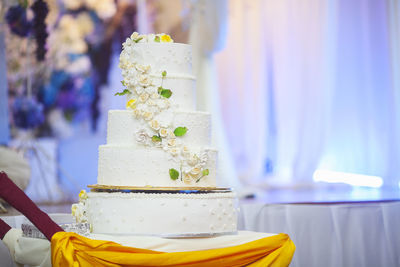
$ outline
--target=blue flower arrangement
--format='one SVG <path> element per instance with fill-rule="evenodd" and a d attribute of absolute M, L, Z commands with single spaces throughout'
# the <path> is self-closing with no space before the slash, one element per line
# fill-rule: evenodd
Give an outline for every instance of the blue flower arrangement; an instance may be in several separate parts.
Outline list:
<path fill-rule="evenodd" d="M 31 97 L 24 96 L 20 96 L 15 98 L 12 106 L 12 112 L 14 120 L 14 124 L 19 128 L 26 130 L 35 128 L 40 125 L 44 122 L 44 112 L 43 105 Z"/>

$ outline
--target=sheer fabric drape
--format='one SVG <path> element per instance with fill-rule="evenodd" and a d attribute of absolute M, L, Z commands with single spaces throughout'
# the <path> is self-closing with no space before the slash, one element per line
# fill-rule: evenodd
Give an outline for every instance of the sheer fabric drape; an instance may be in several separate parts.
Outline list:
<path fill-rule="evenodd" d="M 398 181 L 394 174 L 398 172 L 399 144 L 397 140 L 399 136 L 399 30 L 400 26 L 399 7 L 397 1 L 318 1 L 314 0 L 296 1 L 230 0 L 229 5 L 227 46 L 216 56 L 223 115 L 236 166 L 241 179 L 250 183 L 265 177 L 267 170 L 281 183 L 311 184 L 313 172 L 318 168 L 381 176 L 386 185 L 397 185 Z"/>

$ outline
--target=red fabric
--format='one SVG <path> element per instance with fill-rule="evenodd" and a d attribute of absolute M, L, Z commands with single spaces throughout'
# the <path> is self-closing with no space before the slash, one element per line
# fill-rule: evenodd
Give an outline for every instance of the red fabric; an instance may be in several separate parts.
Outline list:
<path fill-rule="evenodd" d="M 2 220 L 0 218 L 0 239 L 3 239 L 6 234 L 11 228 L 11 227 Z"/>
<path fill-rule="evenodd" d="M 50 241 L 52 236 L 57 232 L 64 230 L 59 226 L 45 213 L 38 208 L 26 194 L 9 179 L 6 173 L 0 171 L 0 197 L 2 198 L 12 206 L 19 211 L 29 219 L 46 237 Z"/>

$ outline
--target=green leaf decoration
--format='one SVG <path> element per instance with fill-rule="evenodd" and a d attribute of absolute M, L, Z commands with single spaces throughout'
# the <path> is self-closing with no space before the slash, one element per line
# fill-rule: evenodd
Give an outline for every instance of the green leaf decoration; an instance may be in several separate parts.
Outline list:
<path fill-rule="evenodd" d="M 142 41 L 143 37 L 139 37 L 141 38 L 137 38 L 137 39 L 133 41 L 136 43 L 138 43 L 141 39 Z"/>
<path fill-rule="evenodd" d="M 162 96 L 166 98 L 170 98 L 172 94 L 172 91 L 169 89 L 162 89 L 161 93 L 159 94 Z"/>
<path fill-rule="evenodd" d="M 187 131 L 187 128 L 185 127 L 177 127 L 174 131 L 174 135 L 178 137 L 185 135 Z"/>
<path fill-rule="evenodd" d="M 169 174 L 171 179 L 173 180 L 177 180 L 179 176 L 179 172 L 175 169 L 171 168 L 170 170 L 169 168 Z"/>
<path fill-rule="evenodd" d="M 157 135 L 153 135 L 152 137 L 152 141 L 155 142 L 161 142 L 162 141 L 161 137 Z"/>
<path fill-rule="evenodd" d="M 209 175 L 209 169 L 205 169 L 202 171 L 202 175 L 205 176 Z"/>
<path fill-rule="evenodd" d="M 162 77 L 166 77 L 167 73 L 165 70 L 162 72 Z"/>
<path fill-rule="evenodd" d="M 166 98 L 170 98 L 172 94 L 172 91 L 170 89 L 166 89 L 161 86 L 159 87 L 158 88 L 158 93 L 162 96 Z"/>
<path fill-rule="evenodd" d="M 132 93 L 127 89 L 124 89 L 123 92 L 118 92 L 113 95 L 116 96 L 121 96 Z"/>
<path fill-rule="evenodd" d="M 154 41 L 156 42 L 160 42 L 160 37 L 159 36 L 155 36 Z"/>
<path fill-rule="evenodd" d="M 124 80 L 122 80 L 121 83 L 123 86 L 126 86 L 126 84 Z"/>

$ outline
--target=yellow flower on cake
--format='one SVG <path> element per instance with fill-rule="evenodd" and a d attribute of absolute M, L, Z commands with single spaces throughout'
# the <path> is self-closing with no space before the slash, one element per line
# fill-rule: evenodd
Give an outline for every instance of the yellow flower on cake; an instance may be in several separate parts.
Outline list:
<path fill-rule="evenodd" d="M 87 193 L 85 190 L 81 190 L 79 194 L 79 199 L 82 200 L 86 200 L 88 198 Z"/>
<path fill-rule="evenodd" d="M 127 110 L 128 108 L 131 109 L 135 109 L 136 107 L 136 99 L 131 99 L 127 102 L 126 106 Z"/>
<path fill-rule="evenodd" d="M 162 34 L 161 37 L 161 42 L 169 43 L 174 41 L 172 39 L 169 35 L 166 34 Z"/>

